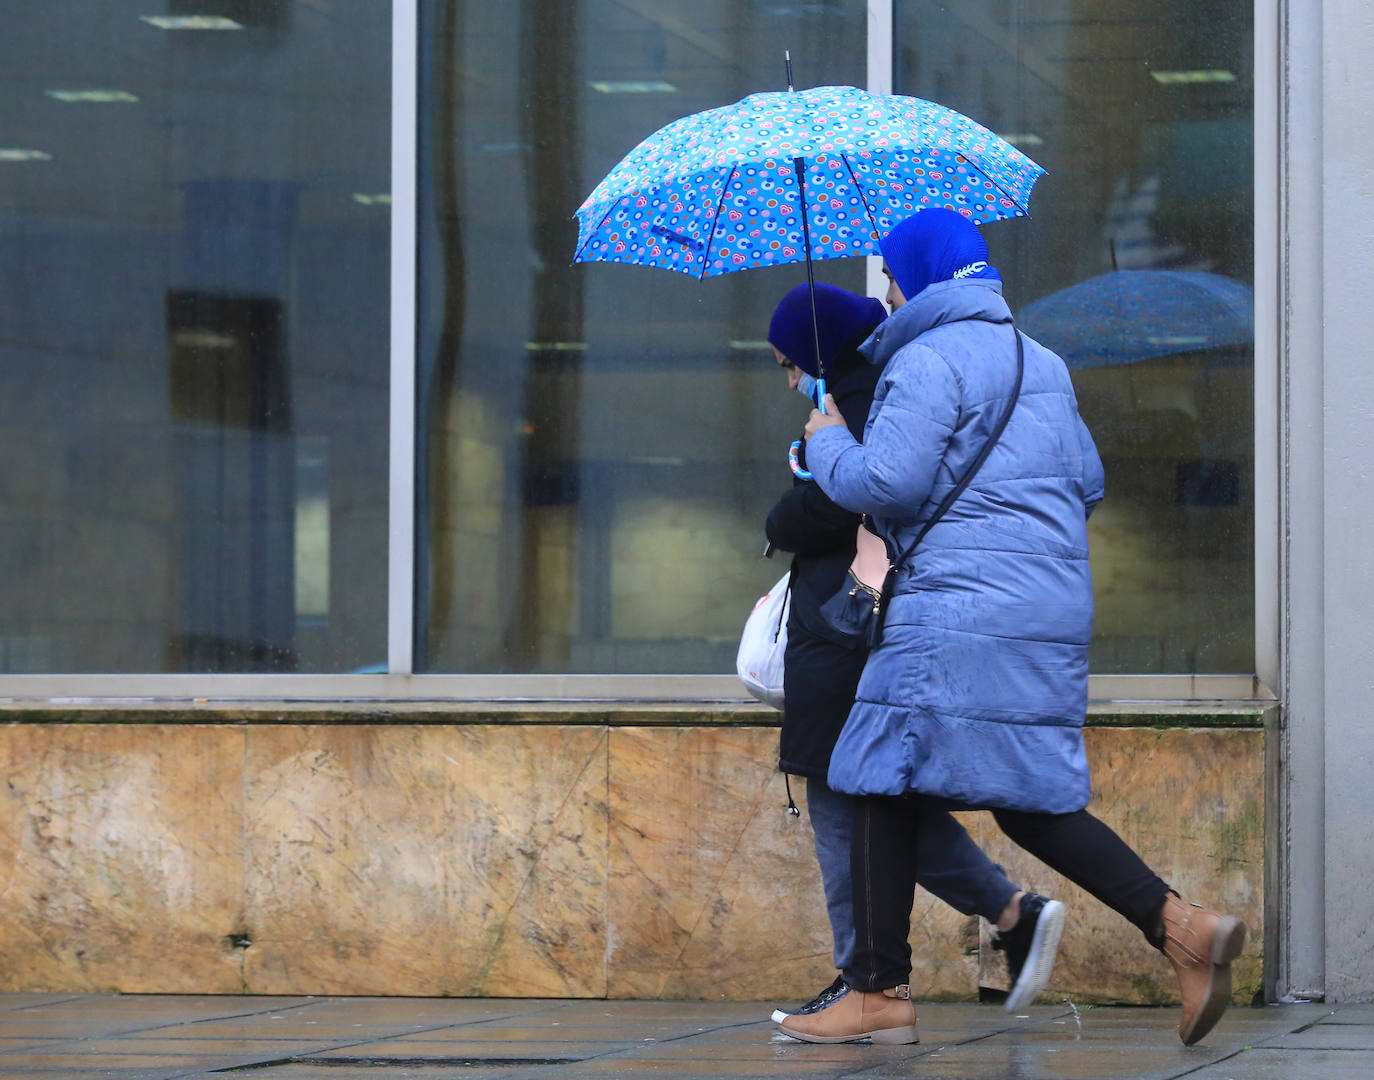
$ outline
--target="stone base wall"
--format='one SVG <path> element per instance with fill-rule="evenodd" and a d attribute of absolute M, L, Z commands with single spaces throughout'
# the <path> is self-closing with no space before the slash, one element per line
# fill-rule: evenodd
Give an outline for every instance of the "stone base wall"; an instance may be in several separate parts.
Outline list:
<path fill-rule="evenodd" d="M 747 707 L 713 713 L 673 710 L 577 712 L 388 716 L 358 722 L 327 714 L 102 716 L 98 722 L 21 718 L 0 725 L 0 989 L 25 991 L 500 996 L 804 1000 L 832 978 L 829 932 L 804 804 L 804 781 L 792 783 L 804 816 L 788 816 L 783 779 L 775 770 L 776 713 Z M 1259 727 L 1100 727 L 1086 733 L 1094 777 L 1093 810 L 1123 835 L 1180 893 L 1244 917 L 1251 935 L 1235 971 L 1235 998 L 1248 1004 L 1262 989 L 1264 731 Z M 1009 844 L 985 814 L 967 814 L 966 825 L 1015 882 L 1067 901 L 1070 916 L 1049 998 L 1152 1003 L 1177 1000 L 1169 967 L 1126 922 Z M 987 930 L 920 893 L 913 914 L 914 988 L 922 999 L 969 999 L 1004 984 L 1001 955 L 987 947 Z"/>

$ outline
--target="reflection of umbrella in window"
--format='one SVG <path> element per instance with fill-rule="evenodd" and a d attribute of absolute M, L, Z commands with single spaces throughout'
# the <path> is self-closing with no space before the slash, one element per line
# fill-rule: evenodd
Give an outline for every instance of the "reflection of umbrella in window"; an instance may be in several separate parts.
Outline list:
<path fill-rule="evenodd" d="M 1253 292 L 1246 284 L 1217 274 L 1199 271 L 1123 270 L 1088 279 L 1028 304 L 1018 313 L 1017 322 L 1024 331 L 1059 354 L 1072 370 L 1132 363 L 1156 357 L 1250 344 L 1254 337 Z"/>

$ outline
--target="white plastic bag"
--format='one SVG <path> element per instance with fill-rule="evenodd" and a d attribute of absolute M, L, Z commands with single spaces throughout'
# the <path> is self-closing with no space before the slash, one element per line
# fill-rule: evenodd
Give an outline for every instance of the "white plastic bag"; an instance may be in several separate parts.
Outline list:
<path fill-rule="evenodd" d="M 784 704 L 784 657 L 787 641 L 787 619 L 790 606 L 790 571 L 755 603 L 744 627 L 737 655 L 737 673 L 749 693 L 774 708 L 782 709 Z"/>

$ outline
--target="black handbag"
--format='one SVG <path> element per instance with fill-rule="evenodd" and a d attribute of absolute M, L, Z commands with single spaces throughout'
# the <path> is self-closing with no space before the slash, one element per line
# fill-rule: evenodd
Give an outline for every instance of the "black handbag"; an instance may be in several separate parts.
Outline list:
<path fill-rule="evenodd" d="M 1018 402 L 1024 373 L 1024 348 L 1021 333 L 1014 328 L 1017 351 L 1016 376 L 1011 396 L 991 435 L 954 487 L 945 496 L 909 546 L 894 560 L 890 561 L 881 585 L 876 587 L 871 580 L 864 580 L 859 571 L 859 556 L 851 565 L 845 586 L 821 606 L 821 613 L 828 623 L 856 645 L 861 641 L 871 650 L 881 642 L 887 607 L 901 569 L 923 539 L 970 484 L 1000 438 Z M 868 523 L 866 518 L 859 530 L 864 530 Z"/>

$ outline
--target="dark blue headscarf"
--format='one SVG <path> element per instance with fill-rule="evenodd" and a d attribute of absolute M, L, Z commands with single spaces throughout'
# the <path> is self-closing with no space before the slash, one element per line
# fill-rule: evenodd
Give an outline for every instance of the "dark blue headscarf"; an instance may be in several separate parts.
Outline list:
<path fill-rule="evenodd" d="M 815 286 L 816 314 L 821 360 L 828 374 L 833 374 L 832 367 L 843 354 L 859 345 L 887 315 L 884 305 L 874 298 L 860 296 L 837 287 L 818 282 Z M 820 374 L 816 369 L 816 335 L 813 331 L 812 312 L 809 288 L 804 283 L 789 291 L 775 309 L 768 332 L 768 341 L 796 366 L 814 377 Z"/>
<path fill-rule="evenodd" d="M 983 237 L 975 225 L 958 212 L 941 207 L 920 211 L 900 222 L 880 243 L 882 254 L 905 299 L 912 300 L 931 284 L 956 278 L 1001 279 L 997 270 L 988 263 L 989 253 Z"/>

